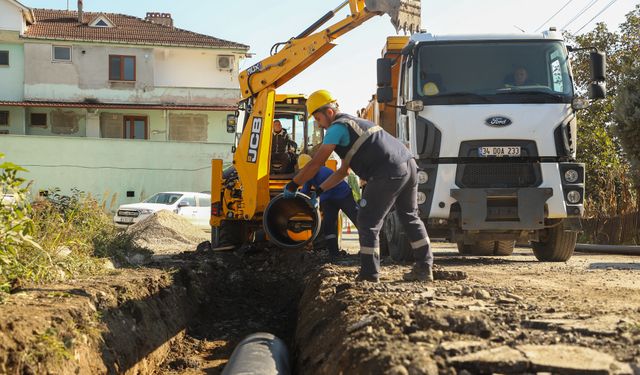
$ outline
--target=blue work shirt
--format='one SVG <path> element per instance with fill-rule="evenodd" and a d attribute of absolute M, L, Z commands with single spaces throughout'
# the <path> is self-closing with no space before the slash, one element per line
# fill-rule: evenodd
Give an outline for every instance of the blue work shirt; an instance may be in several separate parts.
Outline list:
<path fill-rule="evenodd" d="M 323 192 L 320 196 L 320 201 L 335 199 L 342 199 L 346 197 L 350 194 L 352 194 L 352 191 L 349 185 L 344 181 L 342 181 L 334 187 L 328 190 Z M 312 186 L 317 188 L 326 180 L 332 175 L 334 171 L 327 167 L 322 166 L 316 175 L 310 180 L 306 182 L 301 190 L 302 193 L 309 195 Z"/>
<path fill-rule="evenodd" d="M 349 145 L 350 139 L 349 132 L 347 128 L 348 125 L 341 123 L 335 123 L 326 130 L 325 135 L 323 140 L 323 144 L 331 144 L 345 147 Z"/>

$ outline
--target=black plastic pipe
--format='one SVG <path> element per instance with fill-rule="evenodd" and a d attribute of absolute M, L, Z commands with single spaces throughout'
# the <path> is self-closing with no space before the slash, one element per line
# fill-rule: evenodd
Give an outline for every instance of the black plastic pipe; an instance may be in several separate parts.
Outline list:
<path fill-rule="evenodd" d="M 640 256 L 640 246 L 620 245 L 608 245 L 586 244 L 577 244 L 575 250 L 577 252 L 590 253 L 599 254 L 622 255 L 631 255 Z"/>
<path fill-rule="evenodd" d="M 320 230 L 321 222 L 321 216 L 318 208 L 312 206 L 309 197 L 298 192 L 295 198 L 286 198 L 281 194 L 273 198 L 267 206 L 263 214 L 263 226 L 266 234 L 270 242 L 281 248 L 290 249 L 296 249 L 301 248 L 312 242 L 317 236 Z"/>
<path fill-rule="evenodd" d="M 259 375 L 286 375 L 290 374 L 290 367 L 288 351 L 284 342 L 273 334 L 260 332 L 250 335 L 245 338 L 237 345 L 223 371 L 221 375 L 246 375 L 250 374 Z"/>

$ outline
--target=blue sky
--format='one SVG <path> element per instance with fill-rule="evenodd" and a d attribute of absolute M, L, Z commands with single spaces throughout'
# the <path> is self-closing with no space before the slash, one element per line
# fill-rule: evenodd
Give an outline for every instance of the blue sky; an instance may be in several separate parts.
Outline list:
<path fill-rule="evenodd" d="M 250 45 L 255 57 L 244 61 L 241 67 L 245 68 L 267 56 L 270 48 L 275 42 L 284 41 L 299 33 L 321 16 L 339 4 L 343 0 L 323 0 L 319 1 L 299 0 L 208 0 L 84 0 L 84 10 L 123 13 L 144 18 L 147 11 L 172 13 L 175 26 L 209 35 Z M 380 55 L 386 36 L 396 35 L 387 15 L 375 18 L 337 40 L 338 45 L 328 54 L 278 91 L 283 92 L 308 93 L 321 88 L 329 90 L 338 98 L 343 110 L 352 113 L 366 104 L 375 90 L 375 61 Z M 423 0 L 422 27 L 429 32 L 436 34 L 481 33 L 534 31 L 569 1 L 562 0 Z M 586 32 L 592 29 L 596 22 L 605 22 L 614 30 L 624 19 L 625 14 L 633 9 L 638 0 L 617 0 L 600 16 L 591 23 L 586 23 L 608 4 L 611 0 L 572 0 L 547 26 L 563 27 L 589 4 L 594 4 L 566 28 L 573 32 L 587 25 L 581 32 Z M 25 6 L 41 8 L 66 9 L 68 0 L 20 0 Z M 76 0 L 69 0 L 70 10 L 76 10 Z M 342 13 L 337 17 L 344 17 L 347 13 Z"/>

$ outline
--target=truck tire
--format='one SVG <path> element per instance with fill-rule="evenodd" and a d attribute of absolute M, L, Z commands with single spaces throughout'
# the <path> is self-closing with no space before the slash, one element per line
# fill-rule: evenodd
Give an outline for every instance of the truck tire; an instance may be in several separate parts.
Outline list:
<path fill-rule="evenodd" d="M 575 249 L 578 233 L 564 231 L 563 223 L 561 223 L 553 227 L 547 229 L 548 233 L 546 240 L 539 242 L 532 242 L 532 246 L 535 257 L 542 262 L 564 262 L 571 258 Z"/>
<path fill-rule="evenodd" d="M 495 246 L 494 255 L 501 256 L 511 256 L 514 250 L 516 241 L 495 241 Z"/>
<path fill-rule="evenodd" d="M 398 262 L 413 261 L 413 252 L 407 236 L 395 210 L 393 210 L 386 216 L 382 230 L 384 232 L 384 236 L 388 253 L 392 259 Z M 381 244 L 381 254 L 382 252 L 382 246 Z"/>
<path fill-rule="evenodd" d="M 384 226 L 380 232 L 380 256 L 383 257 L 388 256 L 390 255 L 389 250 L 388 244 L 385 233 L 384 228 Z"/>
<path fill-rule="evenodd" d="M 515 241 L 480 241 L 473 244 L 464 244 L 461 242 L 457 243 L 459 253 L 463 255 L 484 256 L 508 256 L 512 254 L 515 246 Z"/>
<path fill-rule="evenodd" d="M 457 243 L 459 253 L 463 255 L 483 256 L 487 256 L 494 255 L 495 241 L 479 241 L 472 244 L 465 244 L 462 242 Z"/>

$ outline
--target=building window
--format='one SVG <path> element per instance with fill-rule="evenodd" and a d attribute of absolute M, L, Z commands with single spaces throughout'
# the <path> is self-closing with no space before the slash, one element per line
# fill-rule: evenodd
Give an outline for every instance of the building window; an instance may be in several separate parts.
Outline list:
<path fill-rule="evenodd" d="M 9 111 L 0 111 L 0 126 L 9 126 Z"/>
<path fill-rule="evenodd" d="M 148 139 L 148 130 L 147 117 L 135 116 L 124 116 L 124 125 L 123 138 L 128 139 Z"/>
<path fill-rule="evenodd" d="M 9 66 L 9 51 L 6 51 L 0 50 L 0 66 Z"/>
<path fill-rule="evenodd" d="M 72 50 L 70 46 L 54 46 L 52 47 L 53 61 L 56 62 L 71 62 L 72 58 Z"/>
<path fill-rule="evenodd" d="M 136 60 L 135 56 L 109 55 L 109 80 L 116 81 L 136 81 Z"/>
<path fill-rule="evenodd" d="M 45 113 L 31 113 L 30 116 L 30 125 L 32 126 L 43 127 L 47 127 L 47 114 Z"/>

